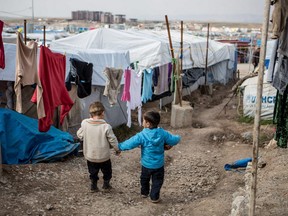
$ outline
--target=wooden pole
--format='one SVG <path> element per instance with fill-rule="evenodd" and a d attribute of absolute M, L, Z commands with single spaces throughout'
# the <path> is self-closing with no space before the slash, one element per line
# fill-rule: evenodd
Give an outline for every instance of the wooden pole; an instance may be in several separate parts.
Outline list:
<path fill-rule="evenodd" d="M 173 46 L 171 38 L 170 29 L 169 24 L 168 17 L 169 16 L 165 15 L 166 24 L 167 28 L 168 36 L 170 48 L 172 58 L 174 59 L 174 53 Z"/>
<path fill-rule="evenodd" d="M 27 27 L 26 24 L 27 26 L 27 22 L 25 19 L 24 22 L 24 42 L 26 46 L 27 42 Z"/>
<path fill-rule="evenodd" d="M 182 79 L 181 75 L 183 70 L 183 21 L 181 21 L 181 47 L 180 45 L 181 53 L 181 58 L 180 71 L 178 71 L 178 80 L 179 92 L 180 106 L 182 106 Z"/>
<path fill-rule="evenodd" d="M 46 27 L 44 24 L 43 31 L 43 44 L 45 47 L 46 39 Z"/>
<path fill-rule="evenodd" d="M 167 28 L 168 36 L 170 48 L 172 60 L 172 64 L 173 72 L 174 74 L 176 67 L 174 60 L 175 59 L 174 54 L 173 46 L 171 37 L 169 24 L 168 17 L 169 16 L 165 15 L 166 24 Z M 174 104 L 177 104 L 178 103 L 177 98 L 177 96 L 181 106 L 182 106 L 182 101 L 180 99 L 180 88 L 178 84 L 176 84 L 177 86 L 176 85 L 176 90 L 175 94 L 176 94 L 174 98 Z"/>
<path fill-rule="evenodd" d="M 181 43 L 180 41 L 181 45 L 180 47 L 181 49 L 181 73 L 183 69 L 183 68 L 182 64 L 183 66 L 183 21 L 181 21 Z"/>
<path fill-rule="evenodd" d="M 205 85 L 207 85 L 207 75 L 208 61 L 208 56 L 209 42 L 209 31 L 210 25 L 208 22 L 207 33 L 207 38 L 206 51 L 205 66 Z"/>
<path fill-rule="evenodd" d="M 259 62 L 259 67 L 258 80 L 257 89 L 256 106 L 254 123 L 253 138 L 253 149 L 252 172 L 252 182 L 250 190 L 249 212 L 249 216 L 254 216 L 255 214 L 256 199 L 257 185 L 257 174 L 258 156 L 259 148 L 260 126 L 261 107 L 262 101 L 263 82 L 264 72 L 264 65 L 266 50 L 268 30 L 269 23 L 270 5 L 270 0 L 265 0 L 264 17 L 262 27 L 261 46 Z"/>

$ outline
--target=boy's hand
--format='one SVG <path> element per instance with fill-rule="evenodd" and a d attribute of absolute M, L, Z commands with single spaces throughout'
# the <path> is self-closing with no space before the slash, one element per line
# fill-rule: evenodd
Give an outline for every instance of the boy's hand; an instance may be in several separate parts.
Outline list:
<path fill-rule="evenodd" d="M 167 151 L 165 150 L 169 150 L 173 147 L 167 144 L 164 144 L 164 150 Z"/>
<path fill-rule="evenodd" d="M 121 152 L 120 150 L 116 150 L 115 153 L 116 156 L 118 156 L 122 153 Z"/>

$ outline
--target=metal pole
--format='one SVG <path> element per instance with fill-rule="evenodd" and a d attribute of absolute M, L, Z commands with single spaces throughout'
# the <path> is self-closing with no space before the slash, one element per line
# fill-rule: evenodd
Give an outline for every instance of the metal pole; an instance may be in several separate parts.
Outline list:
<path fill-rule="evenodd" d="M 32 24 L 31 28 L 33 28 L 31 30 L 33 34 L 34 32 L 34 0 L 32 0 L 32 21 L 31 26 Z"/>
<path fill-rule="evenodd" d="M 252 50 L 254 41 L 254 37 L 251 37 L 250 49 L 249 58 L 249 69 L 248 70 L 250 74 L 250 67 L 252 62 L 253 56 L 253 51 Z"/>
<path fill-rule="evenodd" d="M 24 41 L 26 46 L 27 42 L 27 29 L 26 24 L 27 26 L 27 22 L 28 21 L 24 20 Z"/>
<path fill-rule="evenodd" d="M 34 0 L 32 0 L 32 23 L 34 23 Z"/>
<path fill-rule="evenodd" d="M 34 24 L 34 0 L 32 0 L 32 24 Z"/>
<path fill-rule="evenodd" d="M 43 31 L 43 46 L 45 46 L 46 40 L 46 27 L 44 24 Z"/>
<path fill-rule="evenodd" d="M 209 42 L 209 31 L 210 25 L 208 22 L 207 33 L 207 37 L 206 52 L 205 67 L 205 85 L 207 85 L 207 75 L 208 61 L 208 56 Z"/>
<path fill-rule="evenodd" d="M 254 216 L 255 214 L 256 199 L 257 185 L 257 171 L 258 157 L 259 147 L 260 119 L 262 99 L 263 84 L 264 70 L 264 65 L 266 50 L 269 21 L 270 5 L 270 0 L 265 0 L 264 17 L 262 26 L 261 45 L 260 55 L 259 62 L 259 67 L 258 80 L 257 89 L 256 106 L 254 123 L 253 138 L 253 149 L 252 172 L 252 182 L 250 190 L 249 212 L 249 216 Z"/>

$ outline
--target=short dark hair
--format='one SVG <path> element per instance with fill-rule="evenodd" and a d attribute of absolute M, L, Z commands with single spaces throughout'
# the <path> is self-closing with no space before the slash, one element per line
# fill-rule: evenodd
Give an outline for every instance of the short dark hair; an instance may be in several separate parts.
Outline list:
<path fill-rule="evenodd" d="M 92 117 L 95 116 L 100 116 L 105 110 L 105 109 L 102 103 L 98 101 L 95 101 L 97 102 L 92 102 L 94 103 L 90 104 L 89 108 L 89 112 Z"/>
<path fill-rule="evenodd" d="M 158 111 L 153 110 L 145 112 L 143 116 L 144 120 L 150 123 L 151 124 L 151 128 L 157 128 L 159 123 L 160 123 L 160 115 Z"/>

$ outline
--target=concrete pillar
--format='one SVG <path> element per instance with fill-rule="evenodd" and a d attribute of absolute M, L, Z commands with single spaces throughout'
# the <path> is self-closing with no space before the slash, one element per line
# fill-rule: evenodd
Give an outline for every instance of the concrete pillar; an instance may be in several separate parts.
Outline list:
<path fill-rule="evenodd" d="M 179 105 L 181 104 L 172 104 L 171 118 L 171 122 L 170 125 L 175 128 L 187 127 L 192 125 L 192 113 L 193 109 L 187 101 L 182 101 L 182 106 Z"/>

